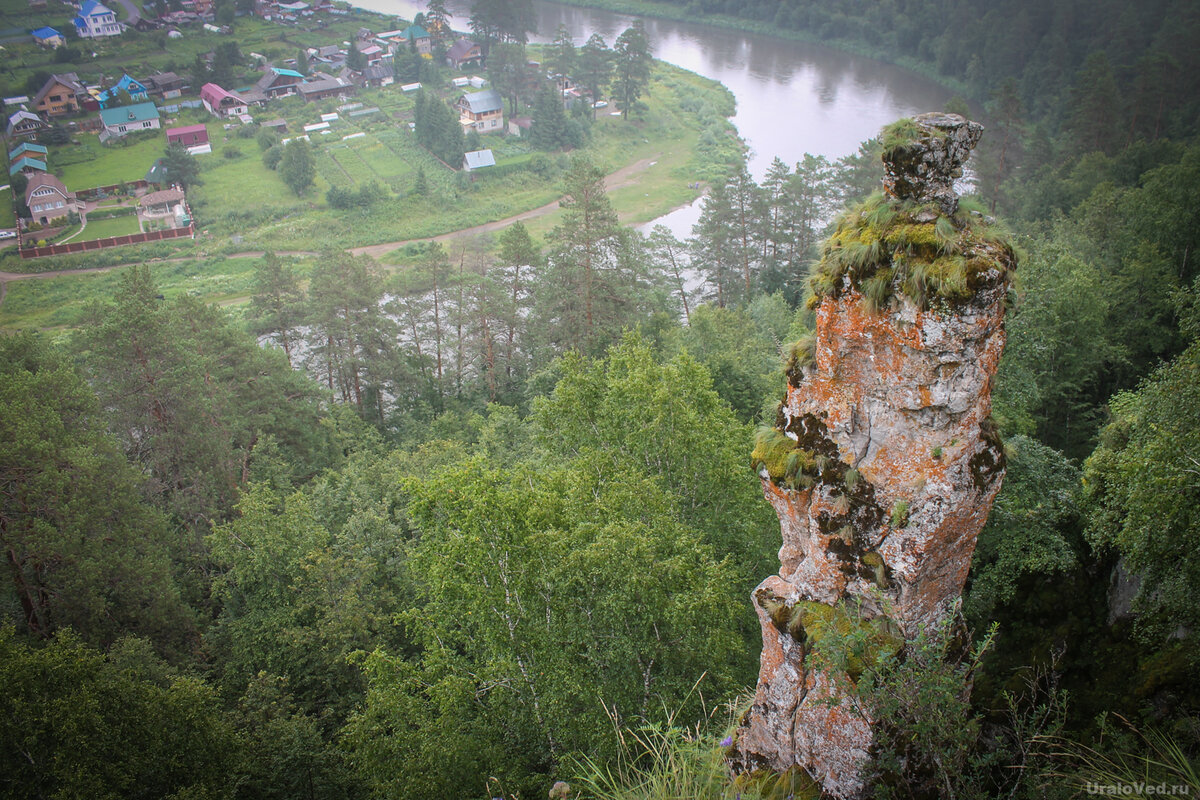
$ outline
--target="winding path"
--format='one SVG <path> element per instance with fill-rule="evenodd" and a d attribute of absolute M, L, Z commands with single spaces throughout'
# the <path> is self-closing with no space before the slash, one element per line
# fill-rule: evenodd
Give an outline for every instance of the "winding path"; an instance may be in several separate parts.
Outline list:
<path fill-rule="evenodd" d="M 560 201 L 556 200 L 543 206 L 499 220 L 436 236 L 350 248 L 349 252 L 355 255 L 367 255 L 377 257 L 401 248 L 411 243 L 425 241 L 438 241 L 442 242 L 471 237 L 503 229 L 515 222 L 544 216 L 558 209 Z M 132 263 L 176 263 L 193 260 L 190 256 L 141 262 L 129 262 L 90 268 L 81 268 L 29 273 L 0 272 L 0 306 L 3 302 L 9 281 L 52 278 L 63 276 L 106 272 L 128 266 Z M 657 163 L 656 159 L 643 158 L 612 173 L 605 178 L 606 191 L 610 191 L 634 185 L 638 175 Z M 265 251 L 258 250 L 233 253 L 227 257 L 261 257 Z M 318 254 L 310 251 L 276 251 L 278 255 L 293 256 L 314 256 Z"/>

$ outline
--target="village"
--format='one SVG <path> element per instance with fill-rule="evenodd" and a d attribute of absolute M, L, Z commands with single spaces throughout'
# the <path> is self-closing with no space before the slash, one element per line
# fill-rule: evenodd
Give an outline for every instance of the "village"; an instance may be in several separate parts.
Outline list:
<path fill-rule="evenodd" d="M 600 122 L 615 128 L 618 114 L 600 92 L 583 90 L 572 75 L 546 69 L 530 54 L 503 97 L 487 76 L 484 47 L 439 18 L 405 21 L 322 2 L 255 2 L 252 12 L 232 20 L 208 0 L 184 0 L 183 8 L 149 19 L 153 3 L 119 21 L 117 12 L 95 0 L 86 0 L 65 26 L 40 25 L 21 46 L 32 52 L 21 61 L 31 66 L 40 57 L 55 70 L 34 70 L 25 83 L 29 93 L 3 97 L 11 203 L 0 200 L 0 244 L 15 243 L 23 259 L 194 236 L 201 227 L 234 234 L 233 219 L 251 225 L 316 209 L 323 188 L 334 208 L 342 196 L 369 198 L 464 191 L 488 172 L 539 181 L 555 170 L 542 152 L 563 149 L 558 140 L 535 147 L 530 140 L 538 91 L 553 91 L 555 125 L 562 129 L 569 114 L 579 143 L 582 128 Z M 284 147 L 305 141 L 313 175 L 302 187 L 291 186 L 276 170 Z M 457 130 L 431 134 L 417 129 L 425 96 L 447 106 L 457 118 Z M 141 57 L 121 58 L 123 38 L 143 43 Z M 449 149 L 431 145 L 430 135 L 450 140 Z M 197 54 L 187 65 L 187 42 Z M 89 59 L 79 49 L 94 48 Z M 619 143 L 610 152 L 630 149 Z"/>

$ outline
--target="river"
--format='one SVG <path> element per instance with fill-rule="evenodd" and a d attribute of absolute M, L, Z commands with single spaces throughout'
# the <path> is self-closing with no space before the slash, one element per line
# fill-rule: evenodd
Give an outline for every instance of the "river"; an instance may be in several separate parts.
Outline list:
<path fill-rule="evenodd" d="M 759 181 L 776 155 L 792 166 L 807 152 L 833 160 L 854 153 L 861 142 L 876 135 L 882 126 L 903 116 L 941 109 L 951 94 L 947 89 L 903 69 L 826 47 L 692 23 L 645 18 L 646 29 L 655 57 L 718 81 L 730 89 L 738 102 L 733 122 L 750 149 L 748 167 Z M 600 33 L 610 46 L 634 17 L 535 0 L 537 27 L 533 42 L 551 42 L 561 24 L 567 27 L 579 47 L 594 33 Z M 409 20 L 427 6 L 419 0 L 353 0 L 359 7 Z M 680 236 L 686 236 L 699 213 L 698 205 L 678 210 L 660 220 Z M 447 2 L 455 29 L 467 29 L 470 3 L 461 0 Z"/>

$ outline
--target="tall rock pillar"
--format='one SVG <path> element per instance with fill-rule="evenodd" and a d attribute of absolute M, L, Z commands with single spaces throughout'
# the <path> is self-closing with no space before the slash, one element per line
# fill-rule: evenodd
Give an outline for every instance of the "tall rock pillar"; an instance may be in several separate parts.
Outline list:
<path fill-rule="evenodd" d="M 786 398 L 779 407 L 775 429 L 759 431 L 752 459 L 781 526 L 780 571 L 764 580 L 752 593 L 764 639 L 755 701 L 738 729 L 728 758 L 736 771 L 805 769 L 835 798 L 858 798 L 865 792 L 860 771 L 871 755 L 874 722 L 852 689 L 874 652 L 896 652 L 921 631 L 942 622 L 962 591 L 977 538 L 1001 484 L 1005 457 L 989 420 L 991 388 L 1005 340 L 1002 324 L 1014 253 L 980 213 L 961 208 L 952 186 L 983 128 L 956 115 L 927 114 L 889 126 L 884 132 L 885 190 L 841 217 L 810 280 L 816 317 L 815 336 L 792 345 Z M 871 644 L 867 654 L 841 661 L 821 651 L 849 633 Z"/>

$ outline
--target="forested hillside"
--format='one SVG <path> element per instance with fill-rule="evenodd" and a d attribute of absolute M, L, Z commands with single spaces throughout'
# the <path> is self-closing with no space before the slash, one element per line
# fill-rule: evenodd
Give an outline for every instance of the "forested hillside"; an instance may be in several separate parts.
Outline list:
<path fill-rule="evenodd" d="M 661 228 L 648 237 L 618 225 L 597 167 L 577 158 L 563 175 L 563 221 L 539 240 L 517 222 L 483 245 L 414 246 L 398 269 L 333 250 L 314 258 L 267 254 L 257 265 L 253 300 L 234 309 L 161 294 L 149 267 L 129 267 L 79 328 L 0 336 L 0 535 L 7 571 L 0 595 L 0 793 L 16 798 L 536 798 L 564 779 L 596 797 L 781 797 L 797 788 L 725 783 L 719 742 L 756 672 L 760 631 L 747 597 L 779 547 L 778 525 L 749 463 L 755 423 L 772 423 L 788 365 L 810 334 L 808 270 L 831 214 L 877 187 L 879 140 L 840 162 L 777 163 L 758 186 L 742 168 L 713 183 L 694 237 L 681 242 Z M 1198 747 L 1200 471 L 1200 130 L 1200 15 L 1191 3 L 818 3 L 693 0 L 685 7 L 878 50 L 952 79 L 988 113 L 967 212 L 1000 219 L 1020 255 L 993 409 L 1009 470 L 976 552 L 963 611 L 981 648 L 965 661 L 946 662 L 947 643 L 934 637 L 907 662 L 876 665 L 906 763 L 953 764 L 953 783 L 927 791 L 884 777 L 878 797 L 1067 797 L 1123 753 L 1135 778 L 1187 782 L 1137 755 L 1195 763 Z M 628 790 L 658 768 L 663 785 L 696 778 L 690 790 Z"/>

